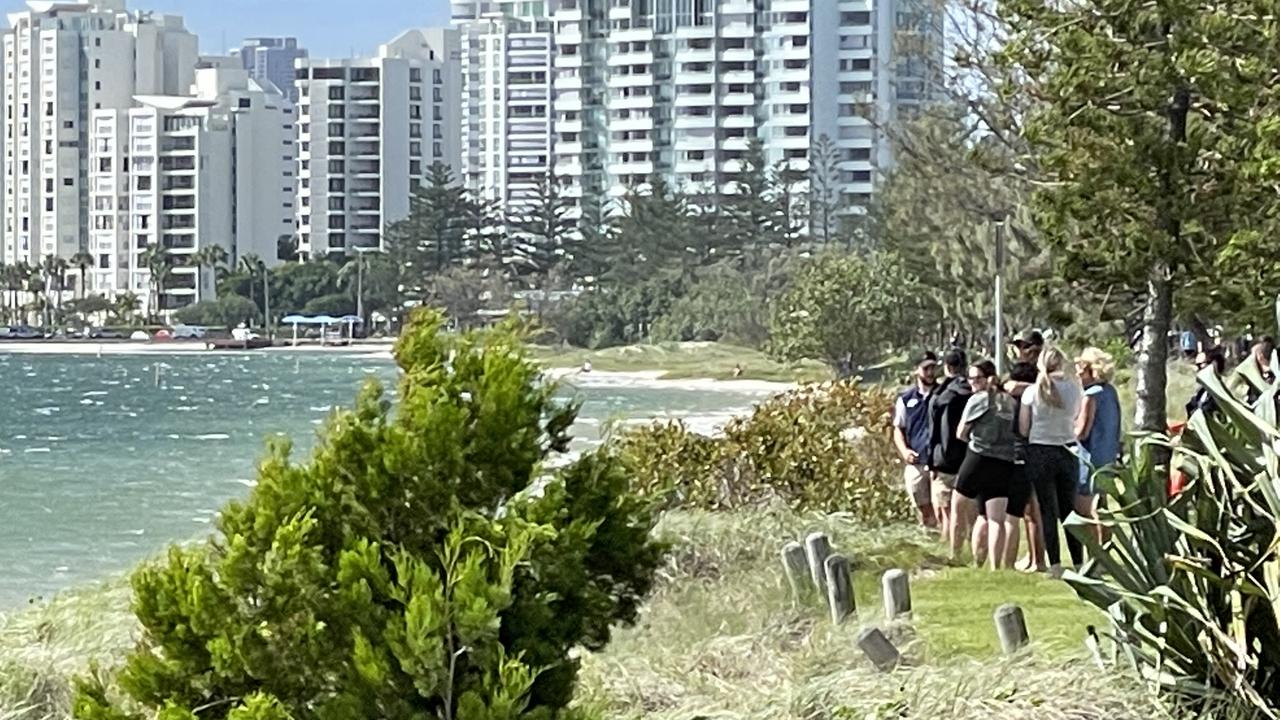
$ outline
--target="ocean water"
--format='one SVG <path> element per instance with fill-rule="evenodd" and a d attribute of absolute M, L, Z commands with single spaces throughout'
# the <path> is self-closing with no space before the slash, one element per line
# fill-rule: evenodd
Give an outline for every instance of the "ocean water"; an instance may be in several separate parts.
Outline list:
<path fill-rule="evenodd" d="M 174 541 L 187 541 L 207 535 L 219 507 L 228 499 L 245 496 L 253 484 L 256 463 L 267 435 L 286 434 L 294 439 L 297 458 L 312 446 L 318 427 L 335 407 L 349 405 L 362 382 L 374 376 L 393 389 L 397 371 L 391 362 L 362 356 L 323 353 L 276 353 L 73 356 L 4 354 L 0 349 L 0 609 L 12 608 L 72 586 L 124 571 Z M 679 417 L 706 431 L 763 398 L 777 388 L 751 384 L 671 383 L 589 374 L 564 381 L 564 395 L 583 402 L 573 444 L 579 451 L 597 442 L 602 426 L 609 421 L 638 422 L 657 417 Z"/>

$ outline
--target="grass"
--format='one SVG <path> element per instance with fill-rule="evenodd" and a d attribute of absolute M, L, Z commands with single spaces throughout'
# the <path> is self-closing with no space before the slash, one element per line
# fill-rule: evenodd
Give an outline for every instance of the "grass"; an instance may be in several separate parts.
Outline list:
<path fill-rule="evenodd" d="M 885 718 L 978 718 L 998 709 L 1003 718 L 1148 718 L 1157 710 L 1144 692 L 1086 662 L 1083 642 L 1086 625 L 1099 621 L 1099 614 L 1076 599 L 1066 585 L 1040 577 L 949 567 L 937 543 L 915 527 L 899 526 L 873 530 L 854 525 L 844 516 L 797 515 L 783 509 L 715 514 L 678 512 L 667 515 L 657 531 L 674 545 L 660 573 L 659 585 L 635 627 L 620 629 L 604 652 L 584 653 L 579 704 L 601 717 L 667 720 L 750 718 L 799 720 Z M 137 637 L 126 583 L 118 581 L 63 595 L 46 605 L 0 617 L 0 720 L 61 720 L 68 717 L 71 680 L 96 661 L 109 668 L 119 663 Z M 827 531 L 837 552 L 852 558 L 859 620 L 834 627 L 816 597 L 794 603 L 778 560 L 781 545 L 815 530 Z M 1000 658 L 991 614 L 1006 601 L 1024 607 L 1034 644 L 1027 654 L 1011 659 Z M 904 652 L 905 666 L 889 676 L 872 671 L 853 643 L 859 628 L 869 625 L 882 626 Z M 879 598 L 879 575 L 892 567 L 911 569 L 914 613 L 910 621 L 884 624 Z"/>
<path fill-rule="evenodd" d="M 533 353 L 535 359 L 547 366 L 577 368 L 589 361 L 595 370 L 618 372 L 660 371 L 666 379 L 708 378 L 715 379 L 732 379 L 734 368 L 739 365 L 742 369 L 741 379 L 788 382 L 828 381 L 832 376 L 830 369 L 814 360 L 791 365 L 779 363 L 758 350 L 718 343 L 704 342 L 685 342 L 636 345 L 596 350 L 542 346 L 535 346 Z"/>
<path fill-rule="evenodd" d="M 1065 718 L 1145 718 L 1162 713 L 1147 695 L 1114 672 L 1103 672 L 1087 662 L 1083 643 L 1086 625 L 1098 620 L 1098 613 L 1079 602 L 1064 584 L 1043 578 L 946 567 L 937 544 L 913 527 L 866 530 L 838 517 L 798 517 L 782 511 L 726 514 L 674 514 L 659 529 L 677 543 L 664 571 L 664 581 L 645 608 L 638 626 L 618 631 L 606 651 L 584 656 L 580 703 L 603 717 L 663 720 L 754 718 L 777 720 L 913 718 Z M 794 605 L 777 556 L 782 544 L 818 528 L 829 533 L 837 550 L 852 558 L 859 620 L 834 627 L 816 600 Z M 912 620 L 885 625 L 878 596 L 880 572 L 893 567 L 911 568 L 915 606 Z M 1034 645 L 1026 654 L 1009 659 L 998 656 L 992 613 L 1006 601 L 1024 606 Z M 871 625 L 883 627 L 904 653 L 905 666 L 889 676 L 872 670 L 853 642 L 860 628 Z"/>

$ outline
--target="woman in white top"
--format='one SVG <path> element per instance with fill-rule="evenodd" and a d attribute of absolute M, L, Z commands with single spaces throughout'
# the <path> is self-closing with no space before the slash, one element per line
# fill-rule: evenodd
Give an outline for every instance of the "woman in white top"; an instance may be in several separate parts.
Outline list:
<path fill-rule="evenodd" d="M 1021 399 L 1020 430 L 1028 439 L 1026 472 L 1032 484 L 1040 508 L 1043 543 L 1052 575 L 1059 576 L 1062 569 L 1059 524 L 1073 512 L 1080 462 L 1074 451 L 1076 446 L 1075 421 L 1081 405 L 1082 391 L 1075 378 L 1064 371 L 1067 366 L 1066 356 L 1056 347 L 1048 347 L 1041 353 L 1038 363 L 1039 374 L 1036 385 L 1024 392 Z M 1082 563 L 1083 557 L 1072 557 L 1077 567 Z"/>

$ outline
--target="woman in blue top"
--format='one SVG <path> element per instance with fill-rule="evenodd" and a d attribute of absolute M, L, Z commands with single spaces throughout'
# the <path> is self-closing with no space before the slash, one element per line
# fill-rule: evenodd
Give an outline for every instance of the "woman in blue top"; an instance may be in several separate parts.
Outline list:
<path fill-rule="evenodd" d="M 1076 369 L 1084 391 L 1084 398 L 1074 426 L 1081 450 L 1081 470 L 1075 505 L 1076 512 L 1083 517 L 1095 518 L 1099 494 L 1094 481 L 1094 474 L 1120 461 L 1123 437 L 1120 402 L 1117 391 L 1111 382 L 1115 367 L 1112 357 L 1101 349 L 1090 347 L 1084 350 L 1076 360 Z M 1101 540 L 1101 526 L 1097 530 Z"/>

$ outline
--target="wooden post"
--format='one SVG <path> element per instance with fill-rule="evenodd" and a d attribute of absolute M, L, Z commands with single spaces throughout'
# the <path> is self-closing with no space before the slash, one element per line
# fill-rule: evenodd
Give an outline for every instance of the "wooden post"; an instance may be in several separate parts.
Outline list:
<path fill-rule="evenodd" d="M 900 616 L 910 614 L 912 609 L 908 575 L 900 569 L 895 569 L 886 572 L 882 577 L 884 609 L 888 620 L 893 620 Z"/>
<path fill-rule="evenodd" d="M 1006 655 L 1014 654 L 1028 643 L 1029 639 L 1027 627 L 1022 609 L 1016 605 L 1006 604 L 997 609 L 994 616 L 995 623 L 1002 650 Z"/>
<path fill-rule="evenodd" d="M 833 623 L 838 625 L 855 612 L 855 604 L 849 559 L 837 554 L 828 557 L 825 562 L 825 576 L 828 592 L 828 603 Z"/>
<path fill-rule="evenodd" d="M 809 593 L 810 582 L 805 549 L 799 542 L 790 542 L 784 546 L 781 556 L 788 583 L 791 589 L 794 602 L 798 605 Z"/>
<path fill-rule="evenodd" d="M 899 652 L 889 640 L 878 628 L 868 628 L 859 633 L 856 641 L 858 646 L 877 669 L 883 672 L 890 672 L 899 664 L 901 657 Z"/>
<path fill-rule="evenodd" d="M 813 585 L 818 591 L 821 597 L 826 598 L 827 593 L 825 571 L 825 561 L 831 553 L 831 547 L 829 539 L 824 533 L 814 532 L 807 537 L 805 543 L 806 553 L 810 575 Z"/>

